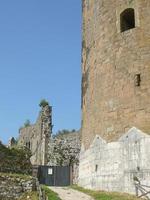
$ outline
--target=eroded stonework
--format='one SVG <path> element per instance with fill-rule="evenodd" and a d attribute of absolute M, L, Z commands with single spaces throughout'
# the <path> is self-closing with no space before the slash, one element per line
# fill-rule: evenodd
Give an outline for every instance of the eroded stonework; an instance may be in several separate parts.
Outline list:
<path fill-rule="evenodd" d="M 39 116 L 35 124 L 27 126 L 28 127 L 21 128 L 19 132 L 19 136 L 18 145 L 28 147 L 31 151 L 32 155 L 31 160 L 32 165 L 46 165 L 48 162 L 48 146 L 52 132 L 52 107 L 48 105 L 44 106 L 43 105 L 39 115 Z"/>
<path fill-rule="evenodd" d="M 50 140 L 49 145 L 48 154 L 49 152 L 49 160 L 48 164 L 51 166 L 73 166 L 74 164 L 77 165 L 79 164 L 79 156 L 81 147 L 80 132 L 81 131 L 76 131 L 72 132 L 68 132 L 67 134 L 61 134 L 57 135 Z"/>
<path fill-rule="evenodd" d="M 54 136 L 56 137 L 51 138 L 49 145 L 48 153 L 49 157 L 48 155 L 49 162 L 48 160 L 48 165 L 53 166 L 72 166 L 72 178 L 73 184 L 77 184 L 78 183 L 79 169 L 79 158 L 81 146 L 81 138 L 80 131 L 73 131 L 75 132 L 70 132 L 66 134 L 61 134 Z"/>
<path fill-rule="evenodd" d="M 99 136 L 96 136 L 93 142 L 88 150 L 82 150 L 80 159 L 79 176 L 79 185 L 86 188 L 100 190 L 114 191 L 131 193 L 136 194 L 135 179 L 139 181 L 140 185 L 150 186 L 150 142 L 150 136 L 146 134 L 135 128 L 132 128 L 117 141 L 115 142 L 108 143 Z M 147 190 L 149 188 L 144 188 Z M 141 194 L 141 191 L 138 192 Z"/>
<path fill-rule="evenodd" d="M 14 174 L 15 175 L 7 174 L 2 174 L 1 172 L 0 177 L 0 199 L 3 200 L 16 200 L 20 199 L 20 198 L 23 194 L 27 192 L 31 192 L 33 187 L 33 181 L 32 177 L 22 177 L 18 175 L 18 177 Z"/>
<path fill-rule="evenodd" d="M 93 189 L 135 193 L 135 186 L 132 177 L 137 176 L 143 185 L 150 186 L 149 178 L 150 176 L 150 115 L 150 22 L 150 0 L 82 0 L 83 25 L 82 58 L 82 126 L 81 130 L 82 138 L 82 150 L 80 159 L 79 174 L 79 184 L 84 187 Z"/>
<path fill-rule="evenodd" d="M 150 0 L 83 0 L 83 31 L 82 54 L 82 71 L 83 75 L 82 82 L 82 143 L 86 149 L 88 148 L 95 137 L 95 135 L 99 135 L 107 141 L 115 141 L 124 133 L 134 126 L 147 133 L 150 133 L 150 50 Z M 135 28 L 122 32 L 120 27 L 121 19 L 121 13 L 128 8 L 132 8 L 134 10 L 135 20 Z M 140 78 L 139 86 L 136 81 Z"/>

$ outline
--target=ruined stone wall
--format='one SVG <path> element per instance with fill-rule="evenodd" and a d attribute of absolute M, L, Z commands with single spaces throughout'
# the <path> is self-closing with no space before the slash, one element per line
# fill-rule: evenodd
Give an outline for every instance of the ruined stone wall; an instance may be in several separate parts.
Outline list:
<path fill-rule="evenodd" d="M 99 136 L 97 135 L 91 145 L 89 149 L 81 152 L 79 171 L 79 185 L 86 188 L 91 189 L 98 190 L 115 191 L 136 194 L 136 189 L 135 180 L 138 180 L 141 186 L 141 188 L 144 187 L 145 191 L 143 190 L 139 191 L 139 195 L 141 195 L 141 191 L 145 192 L 149 190 L 150 182 L 150 147 L 149 149 L 150 143 L 150 136 L 146 134 L 135 128 L 132 128 L 117 141 L 115 142 L 108 143 Z"/>
<path fill-rule="evenodd" d="M 14 200 L 18 199 L 26 192 L 31 192 L 33 187 L 33 182 L 32 177 L 24 177 L 20 175 L 18 175 L 4 174 L 0 173 L 0 199 L 3 200 Z"/>
<path fill-rule="evenodd" d="M 80 131 L 76 131 L 78 132 L 72 132 L 65 134 L 60 134 L 56 136 L 50 140 L 48 152 L 49 156 L 49 160 L 48 165 L 53 166 L 72 166 L 72 180 L 73 184 L 77 184 L 78 183 L 79 171 L 79 158 L 81 147 L 81 135 Z"/>
<path fill-rule="evenodd" d="M 35 124 L 34 125 L 30 125 L 26 127 L 20 129 L 19 134 L 19 138 L 18 145 L 25 146 L 26 146 L 29 148 L 30 148 L 32 155 L 31 159 L 31 163 L 34 165 L 43 165 L 47 164 L 47 159 L 48 145 L 52 131 L 52 109 L 49 105 L 42 107 L 42 109 L 39 114 L 39 116 Z"/>
<path fill-rule="evenodd" d="M 134 126 L 149 134 L 150 132 L 150 68 L 150 0 L 83 0 L 83 31 L 82 54 L 82 71 L 83 75 L 82 82 L 82 142 L 87 149 L 97 134 L 107 141 L 115 141 L 125 132 Z M 135 14 L 135 28 L 129 30 L 124 32 L 120 32 L 120 14 L 127 8 L 134 8 Z M 140 74 L 141 81 L 139 86 L 136 85 L 135 80 L 137 74 Z"/>
<path fill-rule="evenodd" d="M 77 132 L 72 132 L 65 134 L 61 134 L 56 136 L 50 140 L 48 152 L 49 154 L 49 160 L 48 164 L 51 166 L 65 166 L 74 165 L 74 164 L 78 166 L 79 162 L 79 157 L 81 145 L 80 135 L 81 136 L 79 131 Z M 75 170 L 77 171 L 76 168 Z"/>

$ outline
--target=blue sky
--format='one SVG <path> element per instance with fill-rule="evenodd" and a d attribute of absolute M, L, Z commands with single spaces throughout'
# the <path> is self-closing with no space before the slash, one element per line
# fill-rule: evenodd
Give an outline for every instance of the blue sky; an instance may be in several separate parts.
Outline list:
<path fill-rule="evenodd" d="M 53 121 L 54 127 L 53 132 L 62 129 L 80 129 L 81 113 L 81 40 L 81 0 L 8 0 L 1 0 L 0 3 L 0 139 L 6 144 L 8 140 L 11 136 L 17 137 L 19 128 L 28 118 L 34 124 L 40 109 L 38 105 L 41 99 L 46 98 L 53 107 Z"/>

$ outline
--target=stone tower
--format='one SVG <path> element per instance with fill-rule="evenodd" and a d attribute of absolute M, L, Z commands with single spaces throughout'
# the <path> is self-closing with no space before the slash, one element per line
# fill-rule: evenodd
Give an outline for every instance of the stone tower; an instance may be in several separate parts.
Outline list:
<path fill-rule="evenodd" d="M 83 0 L 83 30 L 82 53 L 82 126 L 82 144 L 87 149 L 96 136 L 99 135 L 107 141 L 115 141 L 131 128 L 134 126 L 144 132 L 150 133 L 150 0 Z"/>
<path fill-rule="evenodd" d="M 80 156 L 79 175 L 79 185 L 87 188 L 99 190 L 115 191 L 131 193 L 135 194 L 135 180 L 139 180 L 139 184 L 150 186 L 150 134 L 150 105 L 150 15 L 150 0 L 83 0 L 83 31 L 82 54 L 82 71 L 83 75 L 82 82 L 82 148 Z"/>
<path fill-rule="evenodd" d="M 44 104 L 41 104 L 41 110 L 39 114 L 38 118 L 35 124 L 24 127 L 19 130 L 19 138 L 18 145 L 23 146 L 25 146 L 30 149 L 32 154 L 31 161 L 32 165 L 46 165 L 48 161 L 48 146 L 52 132 L 52 108 L 45 100 Z"/>

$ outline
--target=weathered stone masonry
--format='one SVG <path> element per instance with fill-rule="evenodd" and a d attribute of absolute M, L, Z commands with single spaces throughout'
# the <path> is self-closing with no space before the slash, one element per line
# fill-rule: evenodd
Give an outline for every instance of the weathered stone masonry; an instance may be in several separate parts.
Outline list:
<path fill-rule="evenodd" d="M 150 0 L 83 0 L 83 31 L 82 54 L 82 68 L 83 72 L 82 85 L 82 142 L 87 149 L 94 139 L 96 134 L 97 134 L 107 141 L 115 141 L 124 133 L 134 126 L 149 134 L 150 132 L 150 68 L 150 11 Z M 120 25 L 121 14 L 128 8 L 133 8 L 135 17 L 135 28 L 122 32 Z M 136 83 L 137 75 L 140 75 L 140 87 Z"/>
<path fill-rule="evenodd" d="M 0 174 L 0 199 L 3 200 L 16 200 L 20 198 L 25 192 L 31 192 L 33 188 L 33 181 L 32 177 L 25 178 L 18 175 L 18 178 L 17 175 L 5 174 Z"/>
<path fill-rule="evenodd" d="M 149 153 L 150 139 L 149 141 L 150 127 L 150 22 L 150 0 L 82 0 L 83 20 L 83 31 L 82 54 L 82 113 L 82 151 L 80 160 L 79 177 L 79 184 L 88 188 L 135 193 L 135 188 L 133 184 L 133 176 L 136 174 L 143 183 L 150 185 L 149 179 L 150 175 Z"/>
<path fill-rule="evenodd" d="M 117 141 L 115 142 L 108 143 L 99 136 L 97 135 L 94 140 L 89 149 L 81 152 L 80 160 L 79 175 L 79 185 L 92 189 L 100 190 L 115 191 L 131 193 L 136 194 L 135 184 L 134 177 L 137 177 L 142 185 L 150 186 L 150 147 L 149 149 L 150 143 L 150 136 L 146 134 L 135 128 L 132 128 Z"/>
<path fill-rule="evenodd" d="M 44 106 L 43 106 L 38 118 L 35 124 L 20 129 L 18 145 L 22 146 L 26 146 L 29 148 L 30 148 L 32 155 L 31 159 L 31 163 L 34 165 L 43 165 L 47 164 L 48 160 L 48 146 L 51 134 L 52 134 L 52 107 L 48 105 Z"/>

